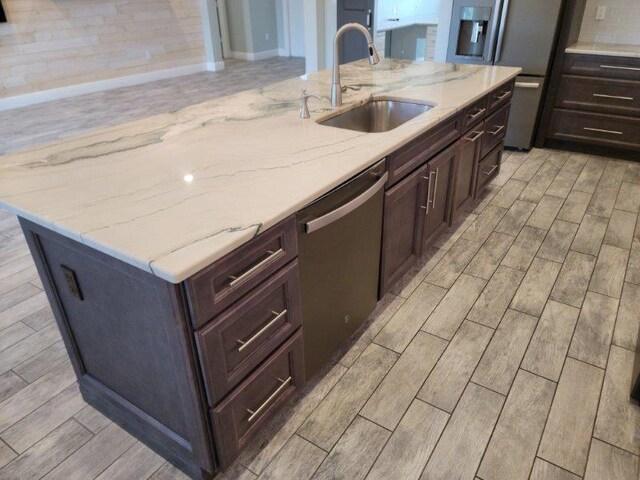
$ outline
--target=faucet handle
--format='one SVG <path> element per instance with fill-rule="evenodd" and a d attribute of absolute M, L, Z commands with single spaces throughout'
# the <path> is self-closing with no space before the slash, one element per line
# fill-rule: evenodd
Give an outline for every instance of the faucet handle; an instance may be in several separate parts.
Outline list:
<path fill-rule="evenodd" d="M 301 94 L 301 104 L 300 108 L 299 115 L 301 119 L 306 119 L 310 118 L 310 113 L 308 107 L 308 98 L 314 98 L 321 101 L 321 98 L 315 95 L 307 94 L 307 89 L 302 89 Z"/>

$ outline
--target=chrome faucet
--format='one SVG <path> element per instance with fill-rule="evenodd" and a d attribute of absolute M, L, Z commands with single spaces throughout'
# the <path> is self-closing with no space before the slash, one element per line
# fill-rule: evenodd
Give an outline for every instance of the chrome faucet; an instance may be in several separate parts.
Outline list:
<path fill-rule="evenodd" d="M 372 38 L 368 29 L 362 25 L 357 23 L 350 23 L 342 26 L 336 33 L 334 40 L 333 69 L 332 75 L 331 98 L 331 106 L 337 107 L 342 105 L 342 93 L 343 89 L 340 78 L 339 43 L 343 35 L 349 30 L 358 30 L 364 35 L 368 43 L 368 49 L 369 61 L 371 65 L 377 64 L 380 60 Z"/>

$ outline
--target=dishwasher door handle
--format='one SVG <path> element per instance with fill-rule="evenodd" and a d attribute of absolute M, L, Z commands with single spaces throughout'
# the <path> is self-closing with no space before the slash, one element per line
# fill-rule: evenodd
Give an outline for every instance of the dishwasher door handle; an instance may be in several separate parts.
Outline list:
<path fill-rule="evenodd" d="M 388 178 L 388 172 L 385 172 L 375 184 L 357 197 L 344 204 L 332 211 L 310 221 L 304 223 L 304 231 L 307 233 L 311 233 L 331 224 L 352 212 L 361 206 L 377 194 L 384 186 Z"/>

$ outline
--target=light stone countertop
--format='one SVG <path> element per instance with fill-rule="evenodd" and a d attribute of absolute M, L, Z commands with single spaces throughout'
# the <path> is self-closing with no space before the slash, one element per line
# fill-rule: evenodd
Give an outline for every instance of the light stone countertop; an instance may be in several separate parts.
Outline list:
<path fill-rule="evenodd" d="M 640 45 L 609 44 L 605 43 L 595 43 L 579 42 L 572 45 L 565 50 L 566 53 L 596 55 L 636 58 L 640 58 Z"/>
<path fill-rule="evenodd" d="M 390 132 L 368 134 L 319 125 L 315 122 L 331 113 L 328 97 L 331 76 L 329 70 L 229 96 L 36 149 L 0 157 L 0 205 L 25 218 L 176 284 L 182 281 L 368 167 L 402 145 L 520 73 L 519 68 L 442 64 L 384 59 L 373 68 L 365 61 L 342 66 L 343 85 L 362 85 L 362 91 L 344 93 L 345 110 L 374 94 L 436 103 L 433 109 Z M 310 99 L 311 119 L 301 121 L 298 116 L 300 89 L 323 96 L 321 101 Z"/>

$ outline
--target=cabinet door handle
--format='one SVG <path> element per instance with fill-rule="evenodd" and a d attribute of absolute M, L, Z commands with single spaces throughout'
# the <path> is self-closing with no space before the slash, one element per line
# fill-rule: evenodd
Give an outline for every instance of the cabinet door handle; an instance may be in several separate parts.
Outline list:
<path fill-rule="evenodd" d="M 268 330 L 279 320 L 285 315 L 287 314 L 287 309 L 285 309 L 280 313 L 273 311 L 271 312 L 276 316 L 256 333 L 252 337 L 245 341 L 238 339 L 235 340 L 239 345 L 238 352 L 241 352 L 251 344 Z"/>
<path fill-rule="evenodd" d="M 492 168 L 487 171 L 482 172 L 484 176 L 489 176 L 500 166 L 498 165 L 494 165 Z"/>
<path fill-rule="evenodd" d="M 439 168 L 436 168 L 434 185 L 432 198 L 431 202 L 432 206 L 432 208 L 436 209 L 436 199 L 438 184 L 439 172 Z"/>
<path fill-rule="evenodd" d="M 617 66 L 611 65 L 600 65 L 600 68 L 607 69 L 623 70 L 632 71 L 640 71 L 640 68 L 636 67 Z"/>
<path fill-rule="evenodd" d="M 470 137 L 465 137 L 465 139 L 471 143 L 475 143 L 484 133 L 484 131 L 478 132 L 474 131 L 475 135 L 476 136 Z"/>
<path fill-rule="evenodd" d="M 483 108 L 477 110 L 476 113 L 472 114 L 469 115 L 470 119 L 472 119 L 472 120 L 483 114 L 486 110 L 487 109 Z"/>
<path fill-rule="evenodd" d="M 634 99 L 633 97 L 623 96 L 618 96 L 602 94 L 595 93 L 594 92 L 593 97 L 611 99 L 623 100 L 628 101 L 633 101 Z"/>
<path fill-rule="evenodd" d="M 426 206 L 421 206 L 422 209 L 426 210 L 425 214 L 428 215 L 430 211 L 430 206 L 432 206 L 432 203 L 430 199 L 429 200 L 429 196 L 431 189 L 431 180 L 433 173 L 434 172 L 430 172 L 428 176 L 426 176 L 420 177 L 424 180 L 427 180 L 428 184 L 428 186 L 426 196 Z"/>
<path fill-rule="evenodd" d="M 499 125 L 497 129 L 493 131 L 489 131 L 490 134 L 495 136 L 496 135 L 500 133 L 505 127 L 504 125 Z"/>
<path fill-rule="evenodd" d="M 293 379 L 290 375 L 285 381 L 279 378 L 277 379 L 281 384 L 256 410 L 252 410 L 247 408 L 246 410 L 250 415 L 247 422 L 252 422 L 264 409 L 268 407 L 277 396 L 290 384 Z"/>
<path fill-rule="evenodd" d="M 269 250 L 265 253 L 269 253 L 270 255 L 243 273 L 239 276 L 228 276 L 228 278 L 232 280 L 229 282 L 229 286 L 232 287 L 241 282 L 245 279 L 250 276 L 256 271 L 279 255 L 284 252 L 283 247 L 275 251 Z"/>
<path fill-rule="evenodd" d="M 602 133 L 617 135 L 623 135 L 623 132 L 610 130 L 596 128 L 584 127 L 582 128 L 586 131 L 588 131 Z"/>

